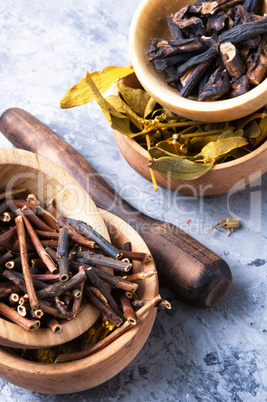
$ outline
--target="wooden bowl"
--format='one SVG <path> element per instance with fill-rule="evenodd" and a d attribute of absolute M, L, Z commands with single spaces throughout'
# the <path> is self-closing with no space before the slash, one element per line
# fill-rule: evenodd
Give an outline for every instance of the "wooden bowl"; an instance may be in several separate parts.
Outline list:
<path fill-rule="evenodd" d="M 245 94 L 232 99 L 204 102 L 199 102 L 195 100 L 185 98 L 180 96 L 177 90 L 166 84 L 166 76 L 157 72 L 153 63 L 150 62 L 145 54 L 153 38 L 171 38 L 167 23 L 166 17 L 172 13 L 177 11 L 187 4 L 192 3 L 194 1 L 182 0 L 142 0 L 139 5 L 136 11 L 132 21 L 129 38 L 130 44 L 130 55 L 135 72 L 142 85 L 150 95 L 162 105 L 178 115 L 194 120 L 212 122 L 220 122 L 232 120 L 243 117 L 259 109 L 266 104 L 267 82 L 267 78 L 256 87 Z M 267 0 L 262 1 L 262 9 L 260 14 L 266 13 L 267 9 Z"/>
<path fill-rule="evenodd" d="M 225 193 L 231 191 L 237 190 L 251 183 L 263 175 L 267 170 L 267 140 L 262 145 L 252 152 L 245 156 L 232 161 L 215 165 L 213 168 L 200 178 L 192 180 L 181 180 L 172 178 L 162 173 L 155 171 L 155 175 L 159 186 L 187 195 L 213 195 Z M 133 139 L 131 139 L 117 131 L 113 130 L 114 135 L 117 145 L 127 162 L 141 175 L 146 179 L 151 181 L 150 171 L 148 167 L 148 152 Z M 141 83 L 137 80 L 136 75 L 132 74 L 121 81 L 126 85 L 135 88 L 141 88 Z M 118 90 L 114 86 L 113 94 L 118 95 Z"/>
<path fill-rule="evenodd" d="M 93 355 L 74 362 L 55 364 L 45 364 L 30 362 L 16 356 L 11 352 L 0 347 L 0 369 L 1 377 L 20 387 L 37 392 L 59 394 L 79 392 L 96 386 L 108 380 L 125 368 L 137 354 L 140 350 L 148 337 L 153 325 L 156 313 L 156 308 L 145 315 L 136 326 L 132 328 L 111 344 L 99 352 Z M 108 212 L 100 211 L 106 225 L 109 231 L 112 242 L 119 247 L 128 239 L 132 244 L 133 251 L 150 252 L 141 237 L 124 221 Z M 149 299 L 158 294 L 158 285 L 157 276 L 152 276 L 139 284 L 138 293 L 139 298 Z M 144 269 L 144 265 L 136 260 L 133 264 L 134 273 Z M 155 269 L 154 261 L 151 261 L 145 264 L 145 269 Z"/>
<path fill-rule="evenodd" d="M 0 148 L 0 168 L 1 184 L 0 188 L 1 192 L 10 189 L 18 187 L 25 187 L 30 193 L 34 193 L 40 200 L 45 201 L 53 197 L 55 201 L 57 209 L 65 216 L 83 220 L 89 223 L 100 233 L 106 238 L 109 239 L 108 231 L 95 205 L 87 193 L 71 176 L 58 166 L 50 161 L 42 157 L 30 152 L 16 149 L 6 149 Z M 0 345 L 22 348 L 38 348 L 58 345 L 69 341 L 77 337 L 87 330 L 97 319 L 99 315 L 98 311 L 90 304 L 86 302 L 82 307 L 80 312 L 76 318 L 72 320 L 63 322 L 63 329 L 61 333 L 56 335 L 50 330 L 41 328 L 32 332 L 28 332 L 17 325 L 0 317 Z"/>

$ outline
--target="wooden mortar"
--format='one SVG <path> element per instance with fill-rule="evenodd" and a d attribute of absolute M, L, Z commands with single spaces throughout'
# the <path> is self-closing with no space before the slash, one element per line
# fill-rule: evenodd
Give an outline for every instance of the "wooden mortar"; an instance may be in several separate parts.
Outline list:
<path fill-rule="evenodd" d="M 2 378 L 18 386 L 32 391 L 51 394 L 62 394 L 78 392 L 92 388 L 108 380 L 125 368 L 137 354 L 140 350 L 148 337 L 153 325 L 157 310 L 154 308 L 140 320 L 138 324 L 122 335 L 115 341 L 100 351 L 93 355 L 73 362 L 54 364 L 49 364 L 35 363 L 21 358 L 15 355 L 12 350 L 8 350 L 0 347 L 0 374 Z M 117 247 L 122 247 L 123 243 L 128 240 L 131 242 L 133 251 L 138 251 L 149 253 L 149 250 L 142 239 L 126 222 L 110 213 L 105 211 L 100 212 L 109 231 L 111 240 Z M 150 299 L 158 293 L 158 283 L 157 276 L 153 276 L 143 281 L 139 281 L 138 297 L 144 299 Z M 134 260 L 133 265 L 134 272 L 138 272 L 142 270 L 155 268 L 153 260 L 145 264 Z"/>

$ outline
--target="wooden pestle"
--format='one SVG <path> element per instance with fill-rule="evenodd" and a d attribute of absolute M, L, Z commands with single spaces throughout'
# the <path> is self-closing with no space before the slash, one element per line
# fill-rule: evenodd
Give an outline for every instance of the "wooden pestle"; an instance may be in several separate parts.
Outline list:
<path fill-rule="evenodd" d="M 142 237 L 150 250 L 155 261 L 159 276 L 160 283 L 172 288 L 178 296 L 198 307 L 210 307 L 216 305 L 226 294 L 231 284 L 232 276 L 229 267 L 225 261 L 209 249 L 174 225 L 156 220 L 141 213 L 120 197 L 83 157 L 66 142 L 37 119 L 27 112 L 18 108 L 11 108 L 4 112 L 0 119 L 0 129 L 10 142 L 18 148 L 34 152 L 47 158 L 58 164 L 75 178 L 87 191 L 97 206 L 110 211 L 129 223 Z"/>

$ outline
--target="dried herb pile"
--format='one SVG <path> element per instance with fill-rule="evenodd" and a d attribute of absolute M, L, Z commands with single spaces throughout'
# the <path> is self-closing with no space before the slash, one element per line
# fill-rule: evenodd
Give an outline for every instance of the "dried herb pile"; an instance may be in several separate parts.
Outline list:
<path fill-rule="evenodd" d="M 164 71 L 168 75 L 167 84 L 175 86 L 183 97 L 188 97 L 192 95 L 200 101 L 232 98 L 243 94 L 258 84 L 266 77 L 267 69 L 267 17 L 256 14 L 260 5 L 260 0 L 198 0 L 193 4 L 189 4 L 167 17 L 168 26 L 173 39 L 161 38 L 154 38 L 146 53 L 149 59 L 154 62 L 155 68 L 160 72 Z"/>
<path fill-rule="evenodd" d="M 105 98 L 101 95 L 118 79 L 134 73 L 133 69 L 113 66 L 105 68 L 102 72 L 89 73 L 70 89 L 61 100 L 61 108 L 67 108 L 82 105 L 95 99 L 99 105 L 112 128 L 129 137 L 134 139 L 142 146 L 148 150 L 150 159 L 149 163 L 154 188 L 157 188 L 154 171 L 159 171 L 174 178 L 185 180 L 197 179 L 206 173 L 216 164 L 238 158 L 247 154 L 264 142 L 267 134 L 267 112 L 266 108 L 239 120 L 223 123 L 206 123 L 189 120 L 174 114 L 155 102 L 146 91 L 140 88 L 135 89 L 118 82 L 117 86 L 121 96 L 110 95 Z"/>
<path fill-rule="evenodd" d="M 89 225 L 83 222 L 63 217 L 56 209 L 51 199 L 45 206 L 31 193 L 25 198 L 16 198 L 25 193 L 25 188 L 12 190 L 7 199 L 7 192 L 0 194 L 0 254 L 0 315 L 20 326 L 27 331 L 34 331 L 41 327 L 51 329 L 55 335 L 62 331 L 62 320 L 72 320 L 79 314 L 81 302 L 90 303 L 99 310 L 103 319 L 106 334 L 113 330 L 113 340 L 126 330 L 137 324 L 138 320 L 152 307 L 164 305 L 159 295 L 151 300 L 138 300 L 138 282 L 157 274 L 156 269 L 145 269 L 137 273 L 132 272 L 132 259 L 145 263 L 151 260 L 151 255 L 132 250 L 129 242 L 120 250 L 104 238 Z M 92 353 L 108 344 L 110 340 L 100 331 L 99 339 L 96 335 L 93 341 L 102 339 L 102 343 L 89 352 Z M 99 267 L 106 267 L 114 270 L 115 274 L 103 270 Z M 95 327 L 87 335 L 95 334 Z M 111 294 L 107 289 L 107 285 L 112 288 Z"/>

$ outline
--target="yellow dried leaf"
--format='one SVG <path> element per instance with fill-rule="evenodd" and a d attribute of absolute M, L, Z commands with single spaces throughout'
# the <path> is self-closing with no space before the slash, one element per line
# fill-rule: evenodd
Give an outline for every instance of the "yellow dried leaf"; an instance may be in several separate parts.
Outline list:
<path fill-rule="evenodd" d="M 156 146 L 161 149 L 167 151 L 169 154 L 180 155 L 179 148 L 179 146 L 175 144 L 173 144 L 173 140 L 171 138 L 170 140 L 160 141 Z"/>
<path fill-rule="evenodd" d="M 231 130 L 227 130 L 223 132 L 218 138 L 218 139 L 227 138 L 238 137 L 242 137 L 244 133 L 244 131 L 243 130 L 239 130 L 234 132 Z"/>
<path fill-rule="evenodd" d="M 110 95 L 105 98 L 108 103 L 113 106 L 113 108 L 117 110 L 118 112 L 126 114 L 130 120 L 134 123 L 137 128 L 141 130 L 143 129 L 143 125 L 140 122 L 140 118 L 123 100 L 118 96 L 114 95 Z"/>
<path fill-rule="evenodd" d="M 146 109 L 148 102 L 151 102 L 151 98 L 149 94 L 145 91 L 141 89 L 136 89 L 129 87 L 128 87 L 121 83 L 118 83 L 117 86 L 120 93 L 125 101 L 129 106 L 132 109 L 136 112 L 139 116 L 144 117 Z"/>
<path fill-rule="evenodd" d="M 105 93 L 112 85 L 120 79 L 132 74 L 134 70 L 130 68 L 114 66 L 111 66 L 104 68 L 102 72 L 98 71 L 94 72 L 90 74 L 91 77 L 98 89 L 101 94 Z M 92 101 L 94 97 L 92 93 L 88 88 L 88 86 L 86 83 L 86 77 L 84 77 L 70 88 L 61 100 L 60 105 L 61 108 L 69 108 L 82 105 Z"/>
<path fill-rule="evenodd" d="M 261 120 L 259 124 L 260 132 L 260 133 L 256 139 L 254 146 L 258 146 L 267 136 L 267 118 L 265 118 Z"/>
<path fill-rule="evenodd" d="M 151 96 L 150 99 L 149 99 L 145 108 L 145 109 L 143 117 L 145 118 L 151 114 L 154 110 L 156 106 L 157 103 Z"/>
<path fill-rule="evenodd" d="M 98 104 L 101 108 L 103 113 L 107 119 L 112 128 L 128 136 L 132 136 L 133 134 L 130 128 L 130 121 L 127 116 L 126 116 L 116 109 L 102 96 L 89 73 L 87 73 L 85 79 L 88 86 L 94 98 Z"/>
<path fill-rule="evenodd" d="M 201 151 L 199 155 L 204 157 L 207 158 L 215 159 L 230 152 L 231 150 L 244 146 L 248 144 L 248 142 L 245 138 L 241 137 L 235 137 L 231 138 L 223 138 L 216 141 L 215 142 L 211 142 L 204 146 Z"/>

